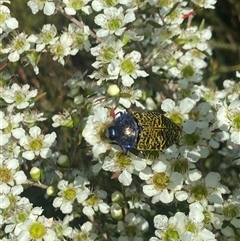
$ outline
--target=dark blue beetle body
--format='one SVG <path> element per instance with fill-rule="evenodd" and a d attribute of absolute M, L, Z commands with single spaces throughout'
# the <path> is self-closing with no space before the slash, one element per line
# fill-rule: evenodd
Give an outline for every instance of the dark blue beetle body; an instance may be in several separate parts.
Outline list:
<path fill-rule="evenodd" d="M 136 149 L 140 151 L 160 151 L 169 147 L 178 141 L 182 134 L 182 128 L 176 124 L 168 118 L 161 114 L 156 112 L 132 112 L 130 113 L 120 113 L 120 116 L 116 118 L 111 126 L 107 130 L 109 139 L 113 142 L 121 146 L 126 152 L 127 155 L 130 149 Z"/>
<path fill-rule="evenodd" d="M 139 132 L 139 127 L 138 125 L 131 114 L 127 113 L 120 113 L 121 115 L 117 118 L 116 119 L 114 123 L 114 126 L 110 126 L 108 129 L 108 133 L 109 137 L 110 140 L 115 142 L 127 151 L 125 152 L 128 153 L 130 149 L 135 148 L 137 144 Z"/>

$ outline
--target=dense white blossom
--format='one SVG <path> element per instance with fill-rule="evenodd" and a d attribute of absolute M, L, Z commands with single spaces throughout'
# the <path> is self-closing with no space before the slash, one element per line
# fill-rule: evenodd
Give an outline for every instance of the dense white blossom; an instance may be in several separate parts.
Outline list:
<path fill-rule="evenodd" d="M 224 184 L 238 179 L 233 165 L 239 165 L 240 125 L 240 73 L 236 71 L 236 79 L 225 79 L 220 90 L 208 83 L 208 79 L 216 81 L 216 76 L 206 76 L 207 58 L 213 54 L 208 42 L 212 37 L 212 29 L 195 17 L 199 12 L 214 8 L 216 0 L 171 0 L 165 1 L 151 0 L 147 1 L 127 0 L 65 0 L 61 1 L 45 0 L 29 0 L 18 8 L 24 10 L 24 4 L 30 7 L 29 14 L 15 14 L 16 1 L 0 0 L 0 35 L 2 56 L 0 94 L 0 224 L 3 241 L 37 240 L 42 241 L 76 240 L 153 241 L 169 240 L 200 241 L 213 241 L 217 239 L 238 240 L 240 225 L 240 191 L 235 182 L 229 187 Z M 138 137 L 129 149 L 125 149 L 112 139 L 109 127 L 114 126 L 119 115 L 145 110 L 159 111 L 182 129 L 180 140 L 172 142 L 176 130 L 164 126 L 160 117 L 158 124 L 149 119 L 141 120 L 134 118 L 128 127 L 121 123 L 116 127 L 122 129 L 125 138 L 131 133 L 128 128 L 133 124 Z M 38 104 L 39 111 L 34 108 L 35 102 L 48 94 L 49 82 L 38 85 L 42 79 L 44 65 L 50 57 L 61 64 L 63 69 L 47 73 L 50 81 L 59 81 L 59 75 L 71 75 L 73 66 L 80 70 L 65 83 L 67 94 L 66 103 Z M 171 141 L 172 146 L 163 150 L 139 150 L 138 141 L 145 141 L 145 147 L 156 141 Z M 164 134 L 162 139 L 153 134 L 156 129 L 161 129 Z M 39 77 L 30 76 L 26 64 L 30 66 Z M 26 16 L 31 29 L 23 25 L 22 16 Z M 138 136 L 144 128 L 148 129 L 149 136 Z M 56 102 L 60 101 L 59 88 L 51 93 L 57 93 Z M 23 86 L 16 83 L 17 73 Z M 221 175 L 227 170 L 230 176 Z M 33 174 L 33 170 L 37 170 L 37 178 Z M 51 131 L 52 127 L 56 128 L 56 133 Z M 33 32 L 31 20 L 35 25 Z M 41 108 L 46 108 L 45 114 Z"/>

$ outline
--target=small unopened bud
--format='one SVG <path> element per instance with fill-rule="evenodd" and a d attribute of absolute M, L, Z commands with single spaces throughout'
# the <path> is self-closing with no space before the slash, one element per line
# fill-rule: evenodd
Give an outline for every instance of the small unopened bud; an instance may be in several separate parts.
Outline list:
<path fill-rule="evenodd" d="M 112 205 L 110 211 L 111 211 L 111 215 L 113 219 L 117 220 L 121 220 L 123 216 L 122 209 L 120 206 L 121 205 L 119 205 L 115 203 L 115 204 Z"/>
<path fill-rule="evenodd" d="M 39 181 L 40 179 L 41 174 L 41 170 L 40 169 L 36 167 L 32 167 L 30 171 L 30 175 L 33 180 L 35 181 Z"/>
<path fill-rule="evenodd" d="M 107 94 L 112 97 L 119 95 L 120 91 L 120 90 L 119 86 L 115 84 L 110 84 L 112 85 L 109 85 L 107 90 Z"/>
<path fill-rule="evenodd" d="M 67 155 L 62 155 L 58 158 L 57 163 L 58 165 L 62 167 L 68 167 L 69 165 L 69 159 Z"/>
<path fill-rule="evenodd" d="M 46 190 L 46 194 L 49 196 L 55 196 L 57 192 L 57 190 L 54 186 L 50 185 L 52 186 L 48 186 L 48 188 Z"/>
<path fill-rule="evenodd" d="M 114 191 L 116 192 L 112 193 L 111 198 L 112 202 L 118 203 L 122 201 L 123 201 L 124 198 L 122 193 L 118 191 Z"/>
<path fill-rule="evenodd" d="M 79 95 L 75 97 L 74 98 L 74 104 L 79 105 L 80 105 L 84 102 L 84 98 L 83 95 Z"/>

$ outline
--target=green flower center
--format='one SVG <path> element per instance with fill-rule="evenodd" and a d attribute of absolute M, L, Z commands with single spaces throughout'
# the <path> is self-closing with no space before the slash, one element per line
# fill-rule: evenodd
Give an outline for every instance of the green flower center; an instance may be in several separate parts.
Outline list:
<path fill-rule="evenodd" d="M 12 130 L 12 124 L 10 123 L 8 123 L 8 126 L 4 129 L 4 133 L 10 133 Z"/>
<path fill-rule="evenodd" d="M 103 59 L 107 62 L 111 61 L 114 57 L 116 53 L 116 52 L 113 47 L 106 47 L 104 50 L 103 54 L 102 55 Z"/>
<path fill-rule="evenodd" d="M 105 4 L 107 7 L 111 7 L 117 5 L 118 1 L 119 0 L 105 0 Z"/>
<path fill-rule="evenodd" d="M 101 78 L 107 78 L 105 77 L 109 76 L 108 71 L 106 66 L 104 66 L 99 69 L 98 70 L 98 76 L 99 80 Z"/>
<path fill-rule="evenodd" d="M 168 227 L 164 233 L 163 239 L 162 240 L 166 241 L 179 240 L 179 235 L 177 231 L 174 227 L 169 227 L 169 229 Z"/>
<path fill-rule="evenodd" d="M 24 38 L 25 39 L 21 38 L 20 39 L 16 39 L 13 45 L 13 49 L 18 50 L 24 49 L 23 48 L 26 42 L 26 39 Z"/>
<path fill-rule="evenodd" d="M 197 234 L 197 228 L 194 223 L 190 222 L 189 221 L 186 225 L 186 230 L 190 232 L 195 234 L 196 232 Z"/>
<path fill-rule="evenodd" d="M 120 20 L 122 19 L 117 18 L 109 20 L 108 25 L 107 25 L 109 30 L 113 31 L 118 30 L 122 25 L 122 21 Z"/>
<path fill-rule="evenodd" d="M 118 152 L 115 156 L 116 160 L 116 164 L 121 170 L 124 169 L 132 164 L 132 163 L 131 159 L 122 152 Z"/>
<path fill-rule="evenodd" d="M 0 23 L 4 23 L 6 19 L 6 15 L 2 12 L 0 12 Z"/>
<path fill-rule="evenodd" d="M 95 195 L 94 195 L 87 200 L 88 205 L 92 206 L 96 204 L 96 202 L 97 204 L 99 200 L 97 196 Z"/>
<path fill-rule="evenodd" d="M 46 233 L 46 229 L 43 224 L 39 222 L 36 222 L 32 224 L 29 228 L 29 230 L 28 230 L 31 237 L 31 239 L 39 239 L 43 237 Z"/>
<path fill-rule="evenodd" d="M 20 223 L 24 222 L 27 218 L 29 214 L 27 213 L 26 213 L 20 212 L 22 213 L 18 213 L 17 218 L 18 222 Z"/>
<path fill-rule="evenodd" d="M 78 45 L 82 45 L 84 42 L 84 35 L 82 33 L 78 33 L 76 37 L 76 42 Z"/>
<path fill-rule="evenodd" d="M 51 48 L 51 52 L 58 56 L 62 56 L 64 53 L 65 48 L 64 47 L 61 43 L 57 43 L 59 44 L 54 45 L 52 49 Z"/>
<path fill-rule="evenodd" d="M 136 226 L 134 225 L 129 225 L 125 227 L 125 230 L 127 237 L 133 238 L 134 237 L 138 234 L 138 230 Z"/>
<path fill-rule="evenodd" d="M 168 187 L 166 186 L 168 186 L 170 182 L 170 178 L 166 173 L 162 172 L 160 173 L 155 173 L 152 178 L 153 186 L 154 184 L 155 189 L 159 190 L 163 190 L 164 189 Z"/>
<path fill-rule="evenodd" d="M 78 10 L 80 10 L 84 5 L 83 1 L 79 0 L 72 0 L 71 2 L 70 0 L 70 5 L 73 9 Z"/>
<path fill-rule="evenodd" d="M 191 146 L 195 146 L 200 140 L 200 137 L 198 133 L 194 133 L 190 134 L 186 134 L 184 137 L 184 139 L 187 145 Z"/>
<path fill-rule="evenodd" d="M 235 83 L 232 88 L 232 93 L 236 93 L 240 94 L 240 87 L 238 83 Z"/>
<path fill-rule="evenodd" d="M 54 35 L 52 32 L 47 32 L 43 34 L 42 37 L 42 42 L 46 44 L 47 43 L 48 43 L 53 39 Z"/>
<path fill-rule="evenodd" d="M 232 121 L 234 125 L 234 127 L 238 130 L 240 130 L 240 113 L 237 113 L 234 117 Z"/>
<path fill-rule="evenodd" d="M 172 120 L 175 124 L 180 125 L 181 125 L 183 121 L 181 117 L 180 117 L 178 113 L 173 113 L 167 117 Z"/>
<path fill-rule="evenodd" d="M 55 232 L 57 237 L 61 240 L 61 239 L 64 240 L 62 232 L 63 232 L 63 227 L 59 224 L 57 224 L 53 229 Z"/>
<path fill-rule="evenodd" d="M 15 92 L 15 99 L 16 103 L 21 103 L 26 99 L 26 95 L 22 92 Z"/>
<path fill-rule="evenodd" d="M 0 166 L 0 182 L 3 183 L 7 183 L 12 180 L 12 174 L 10 170 L 6 167 L 2 166 Z"/>
<path fill-rule="evenodd" d="M 76 190 L 73 188 L 69 188 L 63 192 L 63 195 L 62 195 L 65 200 L 69 201 L 73 201 L 75 199 L 76 195 Z"/>
<path fill-rule="evenodd" d="M 215 93 L 213 91 L 209 91 L 205 93 L 204 92 L 203 99 L 206 100 L 208 102 L 209 101 L 213 101 L 215 97 Z"/>
<path fill-rule="evenodd" d="M 2 208 L 2 214 L 0 215 L 4 216 L 8 216 L 10 212 L 12 212 L 13 209 L 16 208 L 16 202 L 17 204 L 16 196 L 14 196 L 10 194 L 9 196 L 8 194 L 8 198 L 10 202 L 10 205 L 5 209 L 3 210 Z"/>
<path fill-rule="evenodd" d="M 188 78 L 192 77 L 195 73 L 195 72 L 192 66 L 191 65 L 187 65 L 185 66 L 181 69 L 181 73 L 184 78 Z"/>
<path fill-rule="evenodd" d="M 158 159 L 160 155 L 160 152 L 158 151 L 143 151 L 144 155 L 147 160 L 151 160 L 152 161 Z"/>
<path fill-rule="evenodd" d="M 203 210 L 204 218 L 204 223 L 206 224 L 210 224 L 211 222 L 211 213 L 205 210 Z"/>
<path fill-rule="evenodd" d="M 232 219 L 238 216 L 240 211 L 239 210 L 235 205 L 231 204 L 229 205 L 224 207 L 223 210 L 223 215 L 228 218 Z"/>
<path fill-rule="evenodd" d="M 42 149 L 43 145 L 42 139 L 40 138 L 34 138 L 36 139 L 32 139 L 29 144 L 31 150 L 36 151 L 38 151 Z"/>
<path fill-rule="evenodd" d="M 207 198 L 208 194 L 208 192 L 206 186 L 205 186 L 201 184 L 195 186 L 193 186 L 190 191 L 190 195 L 197 201 L 201 201 Z"/>
<path fill-rule="evenodd" d="M 121 64 L 121 68 L 123 72 L 129 75 L 133 73 L 134 72 L 136 68 L 135 69 L 135 64 L 129 59 L 124 60 Z"/>
<path fill-rule="evenodd" d="M 187 173 L 189 169 L 189 165 L 188 161 L 184 159 L 185 160 L 176 160 L 172 165 L 172 170 L 175 172 L 182 173 L 180 174 L 185 174 Z"/>
<path fill-rule="evenodd" d="M 82 232 L 80 233 L 79 233 L 77 237 L 74 238 L 74 241 L 88 241 L 89 239 L 88 240 L 88 235 L 86 233 Z"/>

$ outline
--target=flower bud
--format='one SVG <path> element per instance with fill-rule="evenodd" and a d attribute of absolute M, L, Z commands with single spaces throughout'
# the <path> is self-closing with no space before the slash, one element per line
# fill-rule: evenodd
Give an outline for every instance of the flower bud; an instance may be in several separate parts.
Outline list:
<path fill-rule="evenodd" d="M 115 203 L 115 204 L 112 205 L 110 209 L 111 214 L 112 218 L 117 220 L 121 220 L 123 216 L 122 209 L 120 206 L 121 205 L 119 205 Z"/>
<path fill-rule="evenodd" d="M 114 191 L 116 192 L 112 193 L 111 198 L 112 202 L 118 203 L 122 201 L 123 201 L 124 198 L 122 193 L 118 191 Z"/>
<path fill-rule="evenodd" d="M 57 194 L 57 190 L 54 186 L 50 185 L 52 186 L 48 186 L 48 188 L 46 190 L 46 194 L 49 196 L 55 196 L 56 192 Z"/>
<path fill-rule="evenodd" d="M 107 90 L 107 94 L 112 97 L 119 95 L 120 91 L 120 87 L 119 89 L 118 85 L 114 84 L 110 84 L 112 85 L 109 85 Z"/>
<path fill-rule="evenodd" d="M 40 169 L 36 167 L 32 167 L 30 171 L 30 175 L 33 180 L 35 181 L 39 181 L 40 179 L 41 174 L 41 170 Z"/>
<path fill-rule="evenodd" d="M 68 167 L 69 165 L 69 159 L 67 155 L 62 155 L 58 158 L 57 163 L 58 165 L 62 167 Z"/>

